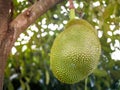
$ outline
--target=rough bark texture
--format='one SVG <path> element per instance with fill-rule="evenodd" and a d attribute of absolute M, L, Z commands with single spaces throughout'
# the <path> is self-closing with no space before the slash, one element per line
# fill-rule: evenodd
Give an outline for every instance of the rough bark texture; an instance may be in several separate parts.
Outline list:
<path fill-rule="evenodd" d="M 8 55 L 7 50 L 8 52 L 7 47 L 7 46 L 4 40 L 6 40 L 7 37 L 8 23 L 9 18 L 8 20 L 10 7 L 11 1 L 9 0 L 0 0 L 0 90 L 2 90 L 3 82 L 4 72 L 6 61 Z"/>
<path fill-rule="evenodd" d="M 41 16 L 43 14 L 49 9 L 58 3 L 64 0 L 38 0 L 30 7 L 24 12 L 17 16 L 12 22 L 8 23 L 9 19 L 8 16 L 9 18 L 9 13 L 11 6 L 10 7 L 11 3 L 11 0 L 0 0 L 0 90 L 2 90 L 4 76 L 4 72 L 7 58 L 13 45 L 14 45 L 14 43 L 22 32 L 26 30 L 28 26 L 35 22 L 35 20 Z"/>

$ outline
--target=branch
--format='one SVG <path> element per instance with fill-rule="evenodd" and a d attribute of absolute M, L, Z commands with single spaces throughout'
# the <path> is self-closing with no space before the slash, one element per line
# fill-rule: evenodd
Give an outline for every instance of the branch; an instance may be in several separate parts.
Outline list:
<path fill-rule="evenodd" d="M 4 37 L 8 28 L 8 24 L 9 10 L 11 9 L 11 5 L 9 4 L 11 4 L 11 0 L 0 0 L 0 45 L 1 47 L 2 40 Z"/>
<path fill-rule="evenodd" d="M 69 0 L 70 5 L 69 6 L 70 9 L 74 9 L 75 8 L 73 2 L 73 0 Z"/>
<path fill-rule="evenodd" d="M 6 64 L 6 61 L 9 54 L 13 45 L 14 45 L 14 43 L 20 34 L 27 29 L 28 25 L 29 26 L 36 21 L 37 17 L 38 18 L 46 12 L 51 8 L 58 3 L 62 1 L 65 1 L 63 0 L 36 0 L 35 4 L 34 4 L 25 11 L 16 17 L 9 25 L 9 28 L 8 25 L 8 17 L 7 19 L 9 12 L 9 7 L 7 7 L 6 3 L 7 1 L 9 2 L 10 0 L 0 0 L 0 90 L 2 90 L 4 76 L 4 72 Z M 5 13 L 4 10 L 7 10 Z"/>
<path fill-rule="evenodd" d="M 48 10 L 58 3 L 64 0 L 37 0 L 34 4 L 25 11 L 16 17 L 10 24 L 9 29 L 11 33 L 11 31 L 14 32 L 13 39 L 16 40 L 18 38 L 19 34 L 26 30 L 28 26 L 29 26 L 36 21 L 37 17 L 38 18 L 46 12 L 48 11 L 46 10 Z"/>

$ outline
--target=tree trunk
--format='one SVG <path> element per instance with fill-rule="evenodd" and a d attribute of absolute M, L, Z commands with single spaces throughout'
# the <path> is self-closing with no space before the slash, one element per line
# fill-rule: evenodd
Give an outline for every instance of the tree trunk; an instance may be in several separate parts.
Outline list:
<path fill-rule="evenodd" d="M 9 45 L 5 45 L 7 44 L 6 41 L 6 39 L 10 36 L 6 36 L 7 34 L 8 26 L 8 22 L 9 18 L 8 20 L 9 15 L 9 11 L 11 7 L 10 8 L 11 2 L 11 0 L 0 0 L 0 90 L 2 90 L 4 75 L 4 71 L 6 63 L 7 57 L 9 52 L 6 52 L 11 50 L 7 48 L 9 47 L 5 47 Z"/>
<path fill-rule="evenodd" d="M 2 56 L 4 55 L 0 55 L 0 90 L 2 90 L 3 83 L 4 75 L 4 71 L 6 63 L 7 56 L 6 55 Z M 1 53 L 1 49 L 0 51 Z"/>
<path fill-rule="evenodd" d="M 4 73 L 5 68 L 6 64 L 6 61 L 9 54 L 13 45 L 14 45 L 14 43 L 22 32 L 26 30 L 28 26 L 35 22 L 36 19 L 42 15 L 48 10 L 55 5 L 60 2 L 64 0 L 35 0 L 37 1 L 24 12 L 17 16 L 13 21 L 9 22 L 10 11 L 11 7 L 11 0 L 0 0 L 0 90 L 2 90 L 3 85 Z"/>

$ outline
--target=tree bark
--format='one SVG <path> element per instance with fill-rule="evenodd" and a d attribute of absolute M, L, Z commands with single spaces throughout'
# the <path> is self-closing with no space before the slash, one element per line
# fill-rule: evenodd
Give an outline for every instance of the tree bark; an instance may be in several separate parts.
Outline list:
<path fill-rule="evenodd" d="M 4 41 L 7 37 L 7 33 L 6 33 L 8 29 L 8 22 L 9 18 L 8 20 L 10 7 L 11 1 L 9 0 L 0 0 L 0 90 L 2 90 L 3 82 L 4 72 L 6 61 L 8 55 L 6 45 L 4 42 Z"/>
<path fill-rule="evenodd" d="M 11 8 L 11 0 L 0 0 L 0 90 L 2 90 L 3 85 L 4 73 L 5 68 L 6 64 L 6 61 L 9 54 L 13 45 L 14 45 L 14 43 L 22 32 L 26 30 L 28 26 L 29 26 L 33 23 L 34 23 L 37 18 L 38 18 L 46 12 L 55 5 L 59 3 L 64 0 L 36 0 L 36 2 L 25 11 L 17 16 L 13 21 L 9 22 L 9 17 L 8 19 L 10 12 L 9 12 Z"/>

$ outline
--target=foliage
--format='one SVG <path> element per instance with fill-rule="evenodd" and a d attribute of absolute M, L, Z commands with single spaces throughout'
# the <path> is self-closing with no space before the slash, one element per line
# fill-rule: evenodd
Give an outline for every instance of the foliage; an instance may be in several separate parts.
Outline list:
<path fill-rule="evenodd" d="M 49 66 L 50 62 L 49 56 L 50 54 L 50 50 L 53 42 L 55 38 L 63 29 L 66 23 L 69 19 L 69 13 L 68 4 L 67 0 L 64 1 L 64 2 L 56 6 L 43 15 L 32 25 L 23 33 L 20 36 L 12 49 L 12 51 L 17 51 L 15 52 L 9 56 L 6 68 L 5 75 L 4 86 L 4 90 L 84 90 L 85 82 L 84 80 L 76 84 L 72 85 L 64 84 L 58 81 L 53 75 Z M 102 52 L 100 60 L 100 62 L 97 69 L 88 77 L 87 88 L 89 90 L 120 90 L 120 62 L 119 60 L 115 60 L 111 56 L 115 51 L 119 51 L 120 49 L 120 1 L 118 0 L 75 0 L 74 3 L 79 5 L 76 8 L 76 15 L 81 18 L 82 17 L 83 18 L 92 24 L 96 29 L 98 33 L 102 47 Z M 23 2 L 18 2 L 17 0 L 13 0 L 14 4 L 14 18 L 20 13 L 32 4 L 29 1 L 25 0 L 21 1 Z"/>

